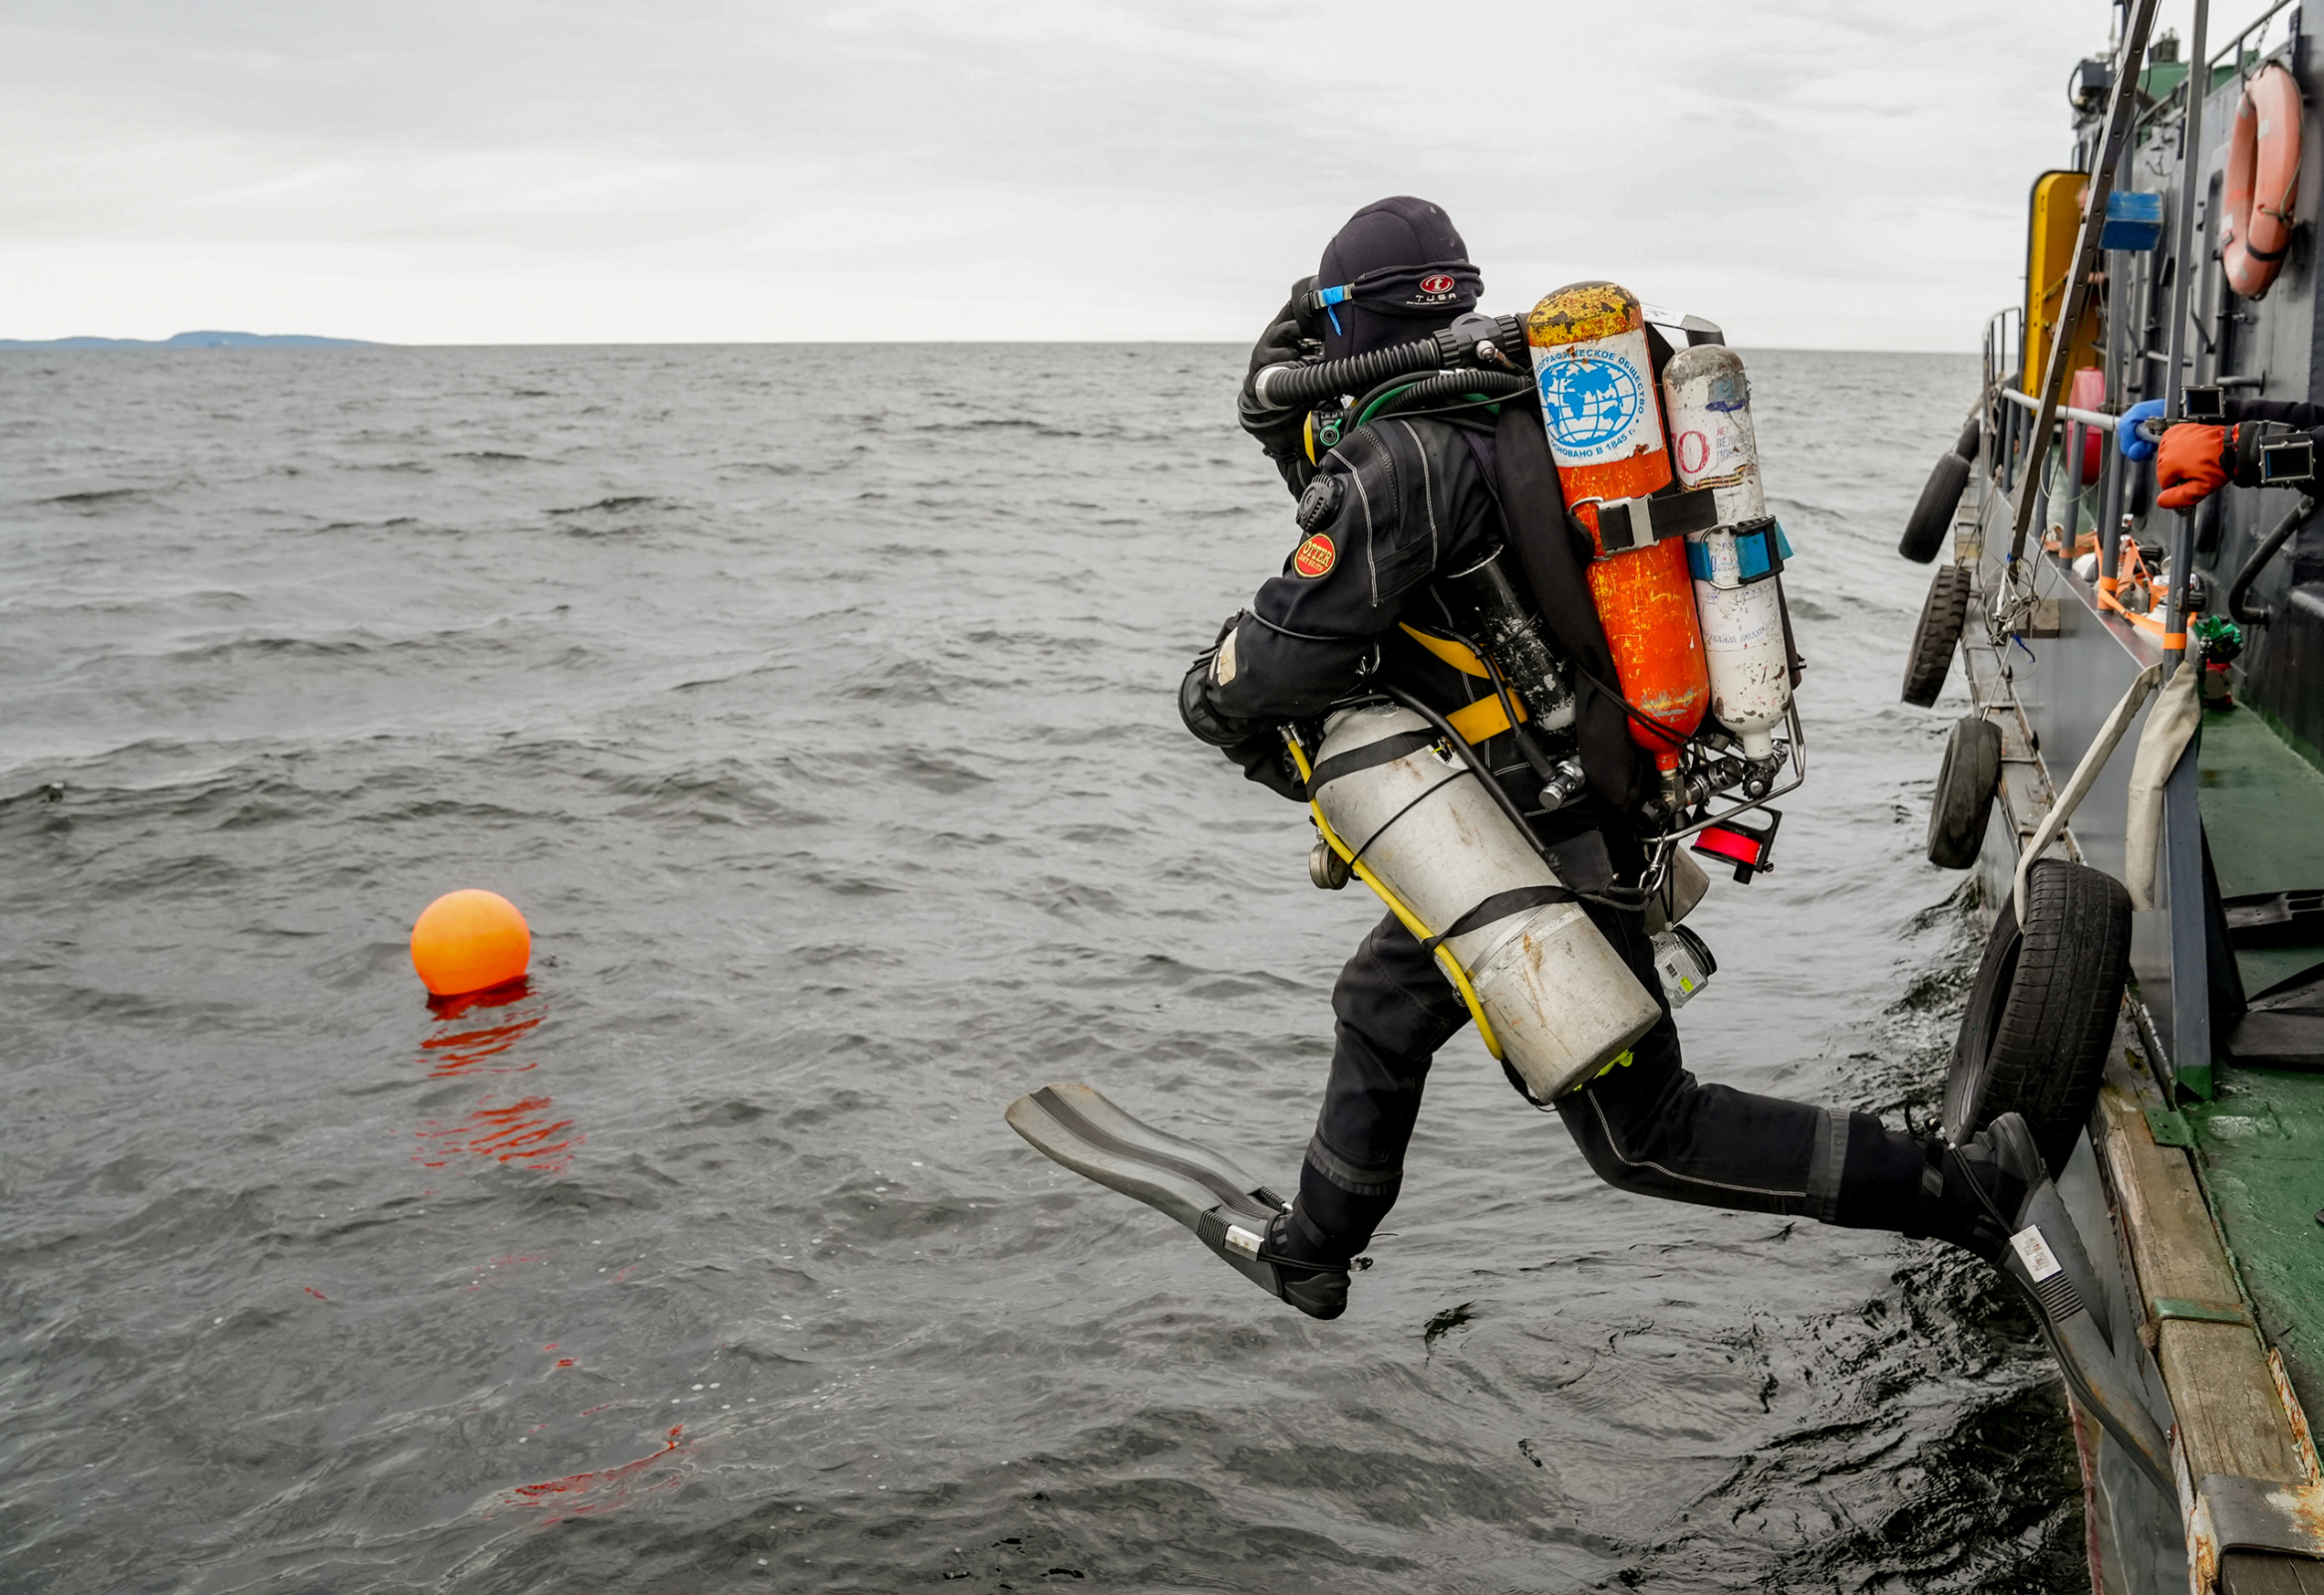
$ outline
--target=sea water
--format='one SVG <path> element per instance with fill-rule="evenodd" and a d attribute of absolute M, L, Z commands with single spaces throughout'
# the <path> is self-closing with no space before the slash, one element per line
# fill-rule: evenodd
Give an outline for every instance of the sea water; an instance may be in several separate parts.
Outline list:
<path fill-rule="evenodd" d="M 1241 351 L 1219 347 L 376 349 L 0 355 L 0 1588 L 12 1591 L 717 1590 L 2081 1590 L 2081 1494 L 2062 1395 L 2023 1318 L 1982 1266 L 1923 1242 L 1635 1198 L 1605 1187 L 1465 1033 L 1438 1061 L 1400 1202 L 1341 1321 L 1319 1325 L 1258 1294 L 1161 1215 L 1050 1165 L 1003 1125 L 1005 1105 L 1044 1082 L 1083 1081 L 1291 1184 L 1331 1048 L 1330 984 L 1379 906 L 1306 884 L 1307 822 L 1179 729 L 1173 692 L 1186 663 L 1299 539 L 1281 483 L 1232 420 Z M 1812 779 L 1788 800 L 1775 874 L 1717 886 L 1694 920 L 1720 967 L 1680 1024 L 1693 1069 L 1738 1087 L 1927 1118 L 1978 936 L 1962 880 L 1922 860 L 1926 803 L 1951 712 L 1898 705 L 1903 655 L 1928 572 L 1893 555 L 1903 516 L 1974 393 L 1969 358 L 1746 352 L 1801 651 Z M 536 937 L 528 994 L 443 1017 L 425 1005 L 404 938 L 428 900 L 474 884 L 520 903 Z"/>

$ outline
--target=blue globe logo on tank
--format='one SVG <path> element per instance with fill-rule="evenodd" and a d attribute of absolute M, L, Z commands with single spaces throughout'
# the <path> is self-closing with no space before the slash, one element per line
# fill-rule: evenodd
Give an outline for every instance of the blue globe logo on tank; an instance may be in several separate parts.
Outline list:
<path fill-rule="evenodd" d="M 1591 351 L 1563 351 L 1542 363 L 1536 374 L 1547 427 L 1559 454 L 1584 461 L 1613 451 L 1625 442 L 1642 410 L 1644 388 L 1638 372 L 1627 360 L 1603 350 Z"/>

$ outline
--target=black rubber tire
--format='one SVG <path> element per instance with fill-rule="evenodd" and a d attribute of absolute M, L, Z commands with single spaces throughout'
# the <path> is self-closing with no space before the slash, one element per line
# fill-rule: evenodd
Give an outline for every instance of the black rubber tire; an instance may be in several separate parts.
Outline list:
<path fill-rule="evenodd" d="M 2002 741 L 1998 727 L 1980 715 L 1961 718 L 1951 732 L 1933 795 L 1926 843 L 1928 861 L 1947 869 L 1967 869 L 1979 859 L 1999 779 Z"/>
<path fill-rule="evenodd" d="M 1965 620 L 1970 589 L 1970 572 L 1966 566 L 1946 565 L 1935 572 L 1910 646 L 1901 696 L 1902 702 L 1924 708 L 1933 706 L 1944 685 Z"/>
<path fill-rule="evenodd" d="M 2123 884 L 2100 871 L 2054 858 L 2035 863 L 2029 879 L 2027 926 L 2021 933 L 2011 901 L 2005 899 L 1987 942 L 1953 1055 L 1942 1104 L 1942 1125 L 1947 1138 L 1958 1145 L 2005 1112 L 2023 1115 L 2053 1175 L 2061 1171 L 2093 1110 L 2111 1047 L 2128 973 L 2131 905 Z"/>
<path fill-rule="evenodd" d="M 1969 461 L 1958 454 L 1949 452 L 1938 460 L 1911 513 L 1897 548 L 1901 556 L 1915 563 L 1930 563 L 1943 548 L 1970 475 Z"/>
<path fill-rule="evenodd" d="M 1953 453 L 1964 461 L 1974 463 L 1978 457 L 1981 449 L 1982 431 L 1980 419 L 1973 415 L 1967 422 L 1964 430 L 1954 446 Z"/>

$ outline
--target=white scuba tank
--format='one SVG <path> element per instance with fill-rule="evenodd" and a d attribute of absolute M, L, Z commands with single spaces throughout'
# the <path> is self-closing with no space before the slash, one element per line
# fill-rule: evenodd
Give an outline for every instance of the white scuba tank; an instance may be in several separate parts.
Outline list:
<path fill-rule="evenodd" d="M 1575 900 L 1540 902 L 1537 888 L 1561 889 L 1557 878 L 1456 755 L 1438 753 L 1439 734 L 1423 717 L 1399 706 L 1366 706 L 1333 714 L 1318 748 L 1309 793 L 1326 822 L 1361 862 L 1435 934 L 1459 928 L 1443 945 L 1467 975 L 1508 1063 L 1537 1102 L 1545 1103 L 1592 1078 L 1657 1023 L 1660 1007 Z M 1496 911 L 1492 900 L 1509 895 L 1506 911 Z"/>
<path fill-rule="evenodd" d="M 1710 531 L 1689 533 L 1687 549 L 1706 655 L 1713 715 L 1740 740 L 1747 758 L 1761 760 L 1773 754 L 1772 728 L 1782 723 L 1792 698 L 1778 574 L 1789 551 L 1780 528 L 1768 513 L 1760 476 L 1747 379 L 1741 359 L 1724 345 L 1702 344 L 1677 351 L 1665 366 L 1664 381 L 1674 465 L 1684 487 L 1713 487 L 1718 524 Z"/>

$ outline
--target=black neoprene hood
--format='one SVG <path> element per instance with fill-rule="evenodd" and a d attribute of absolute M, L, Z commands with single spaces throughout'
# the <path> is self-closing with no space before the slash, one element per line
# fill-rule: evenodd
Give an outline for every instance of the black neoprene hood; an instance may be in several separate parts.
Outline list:
<path fill-rule="evenodd" d="M 1469 261 L 1464 240 L 1443 208 L 1415 196 L 1390 196 L 1363 207 L 1348 220 L 1323 251 L 1316 281 L 1318 289 L 1352 284 L 1350 299 L 1336 307 L 1337 327 L 1330 316 L 1321 317 L 1327 359 L 1358 355 L 1412 340 L 1475 308 L 1482 290 L 1482 276 Z"/>

